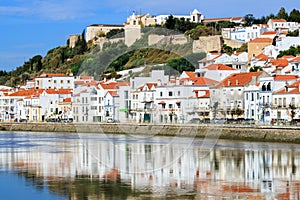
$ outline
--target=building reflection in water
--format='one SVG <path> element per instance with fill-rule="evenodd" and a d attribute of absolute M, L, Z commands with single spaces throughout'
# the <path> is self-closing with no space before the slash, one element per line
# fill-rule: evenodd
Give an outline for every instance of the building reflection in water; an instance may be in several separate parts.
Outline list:
<path fill-rule="evenodd" d="M 39 185 L 47 184 L 50 190 L 73 199 L 78 199 L 79 191 L 87 187 L 84 195 L 100 199 L 112 195 L 123 195 L 119 198 L 128 198 L 142 195 L 151 197 L 176 196 L 209 197 L 213 199 L 217 198 L 268 199 L 298 199 L 300 186 L 300 148 L 296 145 L 285 144 L 243 143 L 234 141 L 219 141 L 213 150 L 206 149 L 199 139 L 187 148 L 188 139 L 182 138 L 172 138 L 172 144 L 169 137 L 147 138 L 143 140 L 122 135 L 97 135 L 87 134 L 83 136 L 43 133 L 0 133 L 1 150 L 0 165 L 2 170 L 12 171 L 25 176 L 29 179 L 35 179 Z M 91 195 L 86 191 L 95 191 Z"/>

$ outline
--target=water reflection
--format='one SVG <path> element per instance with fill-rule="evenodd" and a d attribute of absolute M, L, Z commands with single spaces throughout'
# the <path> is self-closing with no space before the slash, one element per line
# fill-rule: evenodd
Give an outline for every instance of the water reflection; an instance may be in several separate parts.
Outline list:
<path fill-rule="evenodd" d="M 144 139 L 118 135 L 99 135 L 89 134 L 83 135 L 40 133 L 16 133 L 0 132 L 0 169 L 6 173 L 13 173 L 26 179 L 26 185 L 33 186 L 38 192 L 47 189 L 51 192 L 63 198 L 74 199 L 105 199 L 109 198 L 118 199 L 147 198 L 174 197 L 184 199 L 188 198 L 229 199 L 299 199 L 300 181 L 300 146 L 287 144 L 245 143 L 233 141 L 219 141 L 213 150 L 209 150 L 210 144 L 202 144 L 202 140 L 196 140 L 188 149 L 185 145 L 190 145 L 189 139 L 182 138 L 157 137 Z"/>

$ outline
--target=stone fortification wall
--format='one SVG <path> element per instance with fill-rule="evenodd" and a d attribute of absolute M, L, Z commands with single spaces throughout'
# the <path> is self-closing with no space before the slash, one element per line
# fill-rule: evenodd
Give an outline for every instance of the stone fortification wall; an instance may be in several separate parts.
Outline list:
<path fill-rule="evenodd" d="M 193 43 L 193 53 L 198 53 L 203 52 L 207 53 L 213 51 L 221 52 L 221 49 L 223 45 L 223 39 L 221 35 L 217 35 L 213 36 L 210 36 L 200 37 L 199 40 L 194 40 Z"/>
<path fill-rule="evenodd" d="M 299 133 L 300 127 L 288 127 L 266 126 L 254 126 L 240 125 L 236 126 L 230 125 L 204 125 L 194 126 L 188 125 L 184 126 L 168 125 L 138 125 L 126 124 L 122 125 L 118 124 L 74 124 L 52 123 L 0 123 L 0 130 L 5 131 L 22 131 L 45 132 L 75 133 L 96 133 L 119 134 L 129 133 L 132 134 L 155 135 L 160 136 L 195 136 L 201 138 L 214 135 L 214 137 L 221 139 L 225 139 L 249 141 L 277 142 L 298 143 L 300 144 L 300 135 Z"/>
<path fill-rule="evenodd" d="M 154 45 L 159 43 L 160 44 L 179 44 L 181 45 L 187 43 L 188 41 L 187 37 L 184 36 L 184 34 L 173 35 L 169 36 L 153 34 L 150 34 L 148 37 L 148 44 L 149 46 Z"/>
<path fill-rule="evenodd" d="M 245 43 L 237 41 L 228 39 L 224 39 L 224 44 L 226 44 L 226 45 L 231 47 L 234 48 L 239 48 Z"/>

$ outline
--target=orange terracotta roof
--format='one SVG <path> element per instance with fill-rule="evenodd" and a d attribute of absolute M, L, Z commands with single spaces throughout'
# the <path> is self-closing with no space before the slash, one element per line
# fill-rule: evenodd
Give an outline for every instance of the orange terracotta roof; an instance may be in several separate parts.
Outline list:
<path fill-rule="evenodd" d="M 157 86 L 159 84 L 155 83 L 148 83 L 146 84 L 149 89 L 150 89 L 154 86 Z"/>
<path fill-rule="evenodd" d="M 130 82 L 117 82 L 117 85 L 120 86 L 130 86 Z"/>
<path fill-rule="evenodd" d="M 289 64 L 287 59 L 284 59 L 280 58 L 276 60 L 271 60 L 270 62 L 273 66 L 280 67 L 285 67 L 289 65 L 287 64 Z"/>
<path fill-rule="evenodd" d="M 275 31 L 265 31 L 265 33 L 264 31 L 262 35 L 276 35 L 278 33 Z"/>
<path fill-rule="evenodd" d="M 118 91 L 108 91 L 109 94 L 114 97 L 119 96 L 117 92 Z"/>
<path fill-rule="evenodd" d="M 228 66 L 221 64 L 211 64 L 205 67 L 204 68 L 204 69 L 213 70 L 236 70 Z"/>
<path fill-rule="evenodd" d="M 270 44 L 274 41 L 270 38 L 256 38 L 252 40 L 251 39 L 250 43 L 270 43 Z"/>
<path fill-rule="evenodd" d="M 275 81 L 280 81 L 293 80 L 297 80 L 299 78 L 298 75 L 276 75 L 274 78 Z"/>
<path fill-rule="evenodd" d="M 286 88 L 284 88 L 274 93 L 275 94 L 299 94 L 300 92 L 299 88 L 300 86 L 300 81 L 298 81 L 286 87 L 291 88 L 287 90 L 289 91 L 286 90 Z"/>
<path fill-rule="evenodd" d="M 271 21 L 276 22 L 286 22 L 286 20 L 284 19 L 271 19 Z"/>
<path fill-rule="evenodd" d="M 62 101 L 65 102 L 71 102 L 71 98 L 66 98 Z"/>
<path fill-rule="evenodd" d="M 100 83 L 101 87 L 106 90 L 110 90 L 117 89 L 117 82 L 111 82 L 109 83 Z"/>
<path fill-rule="evenodd" d="M 165 101 L 162 101 L 157 104 L 166 104 Z"/>
<path fill-rule="evenodd" d="M 255 57 L 255 58 L 259 60 L 266 61 L 270 58 L 266 55 L 262 53 L 258 55 Z"/>
<path fill-rule="evenodd" d="M 184 71 L 187 75 L 188 76 L 191 78 L 195 77 L 195 72 L 189 71 Z"/>
<path fill-rule="evenodd" d="M 285 59 L 289 59 L 296 58 L 294 56 L 290 55 L 284 55 L 286 56 L 282 56 L 281 58 Z"/>
<path fill-rule="evenodd" d="M 292 60 L 290 61 L 293 62 L 299 62 L 300 60 L 300 56 L 298 56 Z"/>
<path fill-rule="evenodd" d="M 71 94 L 72 93 L 72 89 L 47 89 L 44 91 L 48 94 Z"/>
<path fill-rule="evenodd" d="M 83 81 L 74 81 L 74 84 L 78 85 L 82 85 L 86 83 Z"/>
<path fill-rule="evenodd" d="M 43 78 L 58 77 L 69 77 L 65 74 L 42 74 L 42 75 L 35 78 Z"/>
<path fill-rule="evenodd" d="M 96 86 L 100 83 L 98 81 L 94 80 L 93 81 L 87 82 L 82 85 L 85 86 L 89 86 L 87 87 L 92 86 Z"/>
<path fill-rule="evenodd" d="M 39 96 L 44 90 L 45 89 L 30 89 L 26 90 L 19 90 L 13 93 L 8 95 L 9 96 L 24 96 L 24 97 L 28 96 L 37 95 Z"/>
<path fill-rule="evenodd" d="M 218 82 L 212 79 L 211 79 L 204 77 L 196 77 L 192 79 L 194 83 L 194 85 L 199 85 L 197 86 L 202 85 L 213 85 L 218 83 Z"/>
<path fill-rule="evenodd" d="M 245 86 L 247 84 L 251 81 L 253 76 L 257 77 L 258 76 L 263 72 L 260 71 L 258 72 L 245 72 L 241 73 L 233 74 L 226 78 L 214 87 L 217 87 L 215 88 L 222 87 L 241 86 Z"/>

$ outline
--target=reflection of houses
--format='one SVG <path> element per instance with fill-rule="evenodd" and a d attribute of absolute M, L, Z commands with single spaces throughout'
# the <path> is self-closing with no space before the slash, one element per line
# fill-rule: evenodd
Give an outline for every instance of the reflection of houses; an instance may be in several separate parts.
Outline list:
<path fill-rule="evenodd" d="M 300 166 L 299 151 L 294 151 L 267 144 L 263 146 L 251 142 L 251 149 L 235 148 L 215 148 L 211 150 L 199 145 L 199 140 L 179 138 L 167 138 L 160 139 L 154 138 L 136 141 L 130 140 L 125 136 L 115 137 L 108 141 L 106 136 L 100 134 L 97 140 L 87 135 L 82 135 L 81 140 L 71 137 L 67 139 L 59 138 L 59 142 L 54 139 L 52 134 L 46 133 L 35 143 L 40 147 L 48 147 L 46 148 L 26 147 L 26 152 L 20 146 L 20 151 L 16 151 L 12 148 L 7 148 L 0 159 L 0 166 L 7 166 L 6 170 L 21 170 L 48 180 L 63 179 L 72 179 L 82 175 L 89 178 L 102 180 L 105 174 L 113 169 L 119 170 L 121 182 L 130 183 L 133 190 L 141 192 L 150 192 L 155 196 L 163 197 L 171 191 L 176 195 L 191 191 L 202 197 L 233 197 L 245 198 L 251 195 L 258 195 L 266 198 L 280 193 L 282 188 L 288 187 L 292 200 L 297 198 L 295 183 L 300 177 L 299 166 Z M 11 141 L 20 140 L 20 137 L 14 137 Z M 232 145 L 229 141 L 220 145 Z M 28 138 L 32 135 L 21 135 Z"/>

